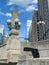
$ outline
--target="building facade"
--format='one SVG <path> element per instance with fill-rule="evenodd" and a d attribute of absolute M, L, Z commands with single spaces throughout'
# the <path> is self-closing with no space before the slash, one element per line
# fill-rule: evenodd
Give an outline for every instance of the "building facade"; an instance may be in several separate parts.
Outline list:
<path fill-rule="evenodd" d="M 45 30 L 45 22 L 42 20 L 41 20 L 37 22 L 37 31 L 38 37 L 38 41 L 45 40 L 46 39 Z"/>
<path fill-rule="evenodd" d="M 38 11 L 34 11 L 34 12 L 31 25 L 29 31 L 29 41 L 31 42 L 32 46 L 34 46 L 33 41 L 34 43 L 38 41 L 37 29 L 37 15 Z"/>
<path fill-rule="evenodd" d="M 38 11 L 34 11 L 34 12 L 33 16 L 32 21 L 29 32 L 29 41 L 33 43 L 33 42 L 42 41 L 40 40 L 45 40 L 46 37 L 45 32 L 45 23 L 42 19 L 41 22 L 38 18 Z"/>
<path fill-rule="evenodd" d="M 0 46 L 3 42 L 3 38 L 4 34 L 4 25 L 0 24 Z"/>
<path fill-rule="evenodd" d="M 46 25 L 45 24 L 45 28 L 46 30 L 45 29 L 46 39 L 49 39 L 49 0 L 38 0 L 38 19 L 39 21 L 41 17 L 42 18 Z"/>

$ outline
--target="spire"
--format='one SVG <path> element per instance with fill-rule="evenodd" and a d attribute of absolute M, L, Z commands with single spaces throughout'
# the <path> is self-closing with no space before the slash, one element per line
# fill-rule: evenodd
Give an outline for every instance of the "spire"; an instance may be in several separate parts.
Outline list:
<path fill-rule="evenodd" d="M 14 19 L 18 18 L 18 13 L 15 8 L 12 12 L 12 19 Z"/>

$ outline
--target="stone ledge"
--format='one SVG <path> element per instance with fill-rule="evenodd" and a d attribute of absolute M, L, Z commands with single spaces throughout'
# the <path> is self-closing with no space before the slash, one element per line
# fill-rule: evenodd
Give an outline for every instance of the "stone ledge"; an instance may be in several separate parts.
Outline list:
<path fill-rule="evenodd" d="M 40 57 L 42 58 L 27 58 L 26 61 L 49 61 L 49 57 L 43 57 L 45 58 Z"/>

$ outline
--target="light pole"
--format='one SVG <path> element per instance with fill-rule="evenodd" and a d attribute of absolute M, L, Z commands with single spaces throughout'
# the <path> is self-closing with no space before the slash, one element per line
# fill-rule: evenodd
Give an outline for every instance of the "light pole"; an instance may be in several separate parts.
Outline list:
<path fill-rule="evenodd" d="M 40 18 L 40 19 L 38 23 L 37 22 L 38 30 L 38 41 L 43 40 L 45 39 L 44 35 L 45 31 L 45 23 L 41 17 Z"/>

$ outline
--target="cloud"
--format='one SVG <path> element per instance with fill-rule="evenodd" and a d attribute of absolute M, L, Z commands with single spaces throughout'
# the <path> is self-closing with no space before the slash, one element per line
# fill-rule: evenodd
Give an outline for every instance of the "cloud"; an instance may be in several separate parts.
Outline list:
<path fill-rule="evenodd" d="M 4 15 L 11 17 L 11 13 L 7 13 Z"/>
<path fill-rule="evenodd" d="M 33 0 L 32 3 L 38 3 L 38 1 L 37 0 Z"/>
<path fill-rule="evenodd" d="M 26 9 L 26 11 L 30 11 L 37 10 L 39 9 L 35 8 L 35 6 L 31 5 L 32 6 L 28 6 Z"/>
<path fill-rule="evenodd" d="M 25 7 L 33 1 L 31 0 L 8 0 L 10 1 L 6 4 L 8 5 L 12 5 L 13 4 L 23 7 Z"/>
<path fill-rule="evenodd" d="M 4 12 L 0 11 L 0 15 L 8 16 L 11 17 L 11 13 L 7 13 L 5 14 Z"/>
<path fill-rule="evenodd" d="M 13 3 L 12 2 L 8 2 L 7 5 L 12 5 Z"/>
<path fill-rule="evenodd" d="M 37 11 L 39 9 L 37 8 L 33 5 L 31 5 L 25 8 L 26 9 L 21 9 L 18 11 L 19 13 L 28 11 L 29 12 L 35 10 Z"/>
<path fill-rule="evenodd" d="M 7 22 L 10 22 L 12 20 L 8 19 L 7 18 Z"/>
<path fill-rule="evenodd" d="M 33 3 L 37 3 L 39 1 L 35 0 L 9 0 L 10 1 L 6 4 L 8 5 L 12 5 L 13 4 L 18 5 L 22 7 L 28 6 L 29 4 Z"/>
<path fill-rule="evenodd" d="M 18 11 L 19 13 L 27 11 L 37 10 L 37 7 L 36 9 L 34 4 L 37 4 L 37 0 L 9 0 L 7 4 L 7 6 L 14 5 L 12 4 L 17 5 L 25 9 L 21 9 Z M 31 5 L 30 6 L 30 4 L 31 4 Z M 12 9 L 13 9 L 13 8 L 12 7 Z"/>

